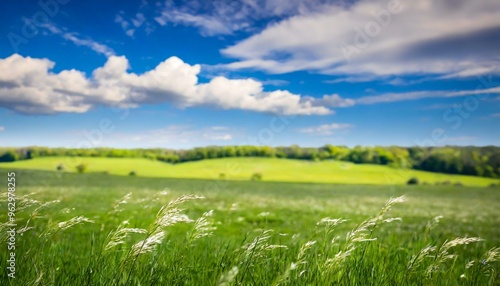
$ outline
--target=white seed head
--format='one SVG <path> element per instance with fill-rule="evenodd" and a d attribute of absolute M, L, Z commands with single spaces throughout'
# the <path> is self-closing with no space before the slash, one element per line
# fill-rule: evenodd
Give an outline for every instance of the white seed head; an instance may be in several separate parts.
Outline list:
<path fill-rule="evenodd" d="M 430 230 L 434 228 L 439 224 L 441 218 L 442 220 L 443 216 L 439 215 L 441 216 L 437 216 L 432 219 L 427 223 L 426 227 L 429 231 Z"/>
<path fill-rule="evenodd" d="M 116 201 L 113 207 L 113 209 L 112 213 L 117 213 L 122 211 L 122 209 L 120 207 L 125 204 L 127 204 L 131 197 L 132 193 L 130 192 L 120 199 Z"/>
<path fill-rule="evenodd" d="M 196 220 L 193 231 L 191 234 L 190 241 L 192 241 L 200 238 L 209 236 L 213 235 L 213 230 L 214 232 L 217 228 L 214 224 L 210 219 L 213 215 L 213 210 L 204 213 L 200 218 Z"/>
<path fill-rule="evenodd" d="M 477 237 L 473 237 L 467 238 L 469 237 L 465 237 L 463 238 L 457 238 L 448 242 L 444 243 L 442 249 L 445 251 L 453 247 L 460 245 L 465 245 L 476 242 L 480 242 L 484 241 L 484 239 Z"/>
<path fill-rule="evenodd" d="M 120 245 L 125 243 L 125 240 L 129 233 L 141 233 L 143 234 L 148 232 L 144 229 L 134 228 L 120 228 L 116 231 L 115 231 L 109 240 L 104 249 L 104 251 L 108 251 L 116 246 Z"/>
<path fill-rule="evenodd" d="M 474 266 L 475 262 L 474 260 L 470 261 L 466 264 L 466 269 L 468 269 Z"/>
<path fill-rule="evenodd" d="M 131 250 L 132 256 L 136 256 L 150 252 L 151 252 L 155 249 L 157 245 L 161 244 L 165 236 L 165 232 L 163 231 L 159 231 L 155 233 L 154 233 L 150 236 L 144 240 L 140 241 L 132 246 Z"/>
<path fill-rule="evenodd" d="M 58 223 L 58 227 L 62 230 L 64 230 L 74 226 L 85 222 L 90 223 L 94 223 L 94 221 L 87 218 L 83 216 L 78 216 L 76 217 L 69 219 L 71 220 L 60 222 Z"/>
<path fill-rule="evenodd" d="M 236 266 L 234 266 L 234 267 L 220 277 L 218 284 L 220 286 L 228 286 L 232 285 L 232 283 L 237 275 L 239 271 L 238 267 Z"/>
<path fill-rule="evenodd" d="M 402 222 L 402 218 L 396 217 L 398 218 L 389 218 L 384 220 L 383 222 L 388 223 L 390 223 L 396 221 Z"/>
<path fill-rule="evenodd" d="M 484 262 L 485 260 L 485 263 L 497 262 L 500 261 L 500 247 L 496 247 L 491 249 L 486 252 Z"/>
<path fill-rule="evenodd" d="M 193 195 L 184 195 L 172 201 L 167 205 L 162 207 L 157 214 L 157 217 L 154 223 L 155 226 L 163 228 L 166 227 L 171 226 L 175 224 L 185 222 L 189 223 L 190 222 L 194 222 L 186 215 L 181 213 L 182 209 L 177 208 L 177 206 L 187 201 L 204 198 L 204 197 Z"/>

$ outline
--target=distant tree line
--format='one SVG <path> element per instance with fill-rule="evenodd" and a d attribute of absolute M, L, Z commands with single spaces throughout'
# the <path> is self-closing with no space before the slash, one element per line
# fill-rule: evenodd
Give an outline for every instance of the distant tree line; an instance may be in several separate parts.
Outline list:
<path fill-rule="evenodd" d="M 398 168 L 410 168 L 441 173 L 470 175 L 500 178 L 500 147 L 491 146 L 481 147 L 457 147 L 453 146 L 439 147 L 365 147 L 358 146 L 351 148 L 344 146 L 334 146 L 329 144 L 319 148 L 304 148 L 294 145 L 286 147 L 252 146 L 213 146 L 183 150 L 159 149 L 122 149 L 104 148 L 82 149 L 55 148 L 37 147 L 15 148 L 0 148 L 0 162 L 10 162 L 20 160 L 25 160 L 39 157 L 58 156 L 131 158 L 146 158 L 174 164 L 178 163 L 208 159 L 235 157 L 272 157 L 315 161 L 324 160 L 333 160 L 346 161 L 361 164 L 366 163 L 392 166 Z"/>

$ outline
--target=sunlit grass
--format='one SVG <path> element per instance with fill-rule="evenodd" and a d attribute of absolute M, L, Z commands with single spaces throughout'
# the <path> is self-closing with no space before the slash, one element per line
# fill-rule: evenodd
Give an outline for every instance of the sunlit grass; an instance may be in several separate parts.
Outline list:
<path fill-rule="evenodd" d="M 250 180 L 253 174 L 260 173 L 264 181 L 288 182 L 303 182 L 353 184 L 402 185 L 406 183 L 410 178 L 415 177 L 422 183 L 432 184 L 446 182 L 450 184 L 460 184 L 468 186 L 487 186 L 494 183 L 498 183 L 498 179 L 486 178 L 473 176 L 453 175 L 428 172 L 406 169 L 397 169 L 385 166 L 334 161 L 324 161 L 318 162 L 298 160 L 265 158 L 234 158 L 214 159 L 183 163 L 174 165 L 157 161 L 139 158 L 47 157 L 43 157 L 30 160 L 18 161 L 10 163 L 0 163 L 0 168 L 14 168 L 55 171 L 59 165 L 63 164 L 66 172 L 76 172 L 76 166 L 85 163 L 88 167 L 87 173 L 105 173 L 124 176 L 128 175 L 133 171 L 137 176 L 148 177 L 214 179 L 235 180 Z"/>
<path fill-rule="evenodd" d="M 10 281 L 12 285 L 122 285 L 151 284 L 168 285 L 182 284 L 191 285 L 330 285 L 334 284 L 349 285 L 496 285 L 498 280 L 500 232 L 498 228 L 500 197 L 499 189 L 443 186 L 373 186 L 247 182 L 230 182 L 213 187 L 214 181 L 124 177 L 96 174 L 65 174 L 59 177 L 53 172 L 27 171 L 17 170 L 18 196 L 26 195 L 26 202 L 33 204 L 18 213 L 18 224 L 30 228 L 17 236 L 17 263 L 16 280 L 8 280 L 5 270 L 0 275 L 1 284 Z M 4 267 L 7 252 L 3 251 L 0 258 Z M 0 219 L 5 222 L 7 212 L 2 212 Z M 0 203 L 3 210 L 7 204 Z"/>

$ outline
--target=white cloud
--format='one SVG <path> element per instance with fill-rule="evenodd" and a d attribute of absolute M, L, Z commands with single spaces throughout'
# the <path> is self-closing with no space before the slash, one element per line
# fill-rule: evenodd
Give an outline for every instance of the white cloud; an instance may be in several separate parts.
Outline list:
<path fill-rule="evenodd" d="M 213 141 L 225 142 L 233 140 L 233 135 L 227 131 L 213 130 L 213 127 L 201 128 L 193 128 L 192 126 L 182 125 L 170 125 L 163 128 L 136 132 L 132 133 L 118 133 L 118 132 L 107 135 L 106 140 L 107 144 L 115 144 L 119 146 L 125 142 L 127 142 L 128 146 L 139 146 L 171 148 L 186 148 L 186 146 L 194 146 L 202 144 L 210 145 L 214 143 Z"/>
<path fill-rule="evenodd" d="M 116 15 L 115 19 L 115 23 L 116 23 L 120 24 L 123 30 L 126 30 L 129 26 L 129 22 L 124 19 L 123 16 L 123 11 L 120 12 L 120 13 Z"/>
<path fill-rule="evenodd" d="M 354 106 L 355 104 L 355 100 L 347 98 L 343 98 L 341 97 L 337 94 L 333 94 L 331 95 L 325 95 L 321 98 L 315 100 L 315 104 L 322 106 L 333 107 L 331 108 L 342 107 L 347 107 Z"/>
<path fill-rule="evenodd" d="M 219 20 L 210 16 L 200 15 L 194 15 L 177 11 L 168 11 L 166 10 L 162 12 L 161 16 L 156 17 L 155 19 L 159 24 L 163 26 L 170 22 L 178 23 L 187 25 L 191 25 L 202 29 L 203 36 L 204 35 L 210 36 L 218 34 L 228 34 L 232 33 L 232 29 Z"/>
<path fill-rule="evenodd" d="M 421 109 L 425 110 L 433 110 L 446 109 L 453 108 L 453 104 L 431 104 L 433 105 L 426 106 Z"/>
<path fill-rule="evenodd" d="M 339 2 L 334 0 L 290 0 L 286 1 L 280 0 L 247 0 L 245 1 L 198 1 L 180 2 L 180 4 L 176 4 L 172 1 L 167 1 L 155 18 L 156 22 L 163 26 L 172 23 L 195 27 L 199 29 L 202 35 L 206 36 L 225 35 L 234 33 L 235 31 L 255 29 L 255 23 L 260 20 L 265 19 L 276 19 L 276 17 L 284 17 L 320 11 L 328 3 Z"/>
<path fill-rule="evenodd" d="M 333 123 L 331 124 L 326 124 L 318 126 L 310 127 L 306 128 L 298 129 L 299 132 L 308 134 L 321 135 L 332 135 L 335 131 L 344 129 L 351 128 L 354 126 L 350 124 L 340 123 Z"/>
<path fill-rule="evenodd" d="M 328 84 L 343 83 L 341 82 L 353 83 L 366 82 L 373 81 L 379 79 L 379 77 L 372 75 L 356 75 L 358 76 L 354 76 L 340 77 L 335 79 L 329 80 L 324 80 L 323 82 Z"/>
<path fill-rule="evenodd" d="M 134 33 L 135 33 L 135 29 L 130 29 L 125 32 L 127 36 L 132 37 L 133 37 Z"/>
<path fill-rule="evenodd" d="M 289 84 L 290 82 L 285 80 L 281 80 L 275 79 L 277 80 L 269 79 L 267 80 L 261 81 L 263 85 L 281 86 L 284 86 Z"/>
<path fill-rule="evenodd" d="M 440 77 L 440 79 L 455 78 L 460 78 L 478 76 L 485 74 L 500 74 L 499 70 L 498 65 L 497 66 L 493 66 L 483 67 L 480 66 L 467 69 L 454 73 Z"/>
<path fill-rule="evenodd" d="M 216 77 L 207 83 L 198 83 L 199 65 L 188 65 L 175 56 L 162 62 L 153 69 L 140 74 L 130 73 L 128 60 L 124 57 L 110 56 L 104 66 L 93 71 L 91 76 L 87 77 L 83 72 L 72 69 L 54 73 L 50 71 L 56 64 L 47 59 L 38 59 L 15 54 L 5 59 L 0 59 L 0 106 L 23 113 L 36 114 L 50 114 L 62 112 L 85 112 L 97 106 L 137 107 L 142 104 L 170 103 L 180 108 L 195 106 L 211 106 L 222 109 L 237 109 L 288 115 L 317 115 L 332 114 L 332 110 L 319 104 L 315 98 L 301 96 L 285 90 L 264 91 L 261 83 L 252 79 L 230 79 L 223 77 Z M 331 98 L 326 96 L 326 100 Z"/>
<path fill-rule="evenodd" d="M 500 34 L 500 2 L 496 0 L 472 1 L 444 1 L 422 0 L 417 2 L 404 0 L 362 0 L 349 5 L 333 5 L 323 8 L 321 12 L 307 13 L 295 16 L 269 26 L 263 31 L 221 51 L 225 55 L 240 60 L 225 66 L 230 69 L 252 68 L 275 73 L 283 73 L 301 70 L 306 70 L 335 75 L 372 75 L 383 76 L 413 74 L 433 74 L 457 77 L 465 77 L 492 72 L 499 65 L 500 51 L 496 40 Z"/>
<path fill-rule="evenodd" d="M 55 63 L 49 60 L 26 57 L 15 54 L 0 61 L 0 107 L 28 114 L 52 114 L 64 112 L 82 113 L 98 106 L 128 107 L 133 108 L 143 104 L 155 104 L 168 103 L 181 108 L 196 106 L 210 106 L 222 109 L 236 109 L 287 115 L 324 115 L 333 113 L 332 108 L 350 107 L 356 104 L 373 104 L 429 98 L 459 97 L 473 95 L 500 94 L 500 87 L 496 87 L 473 90 L 449 91 L 418 91 L 402 93 L 388 93 L 362 97 L 357 99 L 343 98 L 337 94 L 325 95 L 320 98 L 297 95 L 286 90 L 264 91 L 262 83 L 252 79 L 230 79 L 221 76 L 215 77 L 206 83 L 198 83 L 198 75 L 200 71 L 200 65 L 190 65 L 175 56 L 167 59 L 154 68 L 141 74 L 128 72 L 129 66 L 128 60 L 124 57 L 110 56 L 102 67 L 96 68 L 89 77 L 83 72 L 75 70 L 63 70 L 58 73 L 51 72 Z"/>
<path fill-rule="evenodd" d="M 120 11 L 115 17 L 115 23 L 119 23 L 121 27 L 127 36 L 132 37 L 133 37 L 137 29 L 144 25 L 146 26 L 145 30 L 147 34 L 149 34 L 153 31 L 153 27 L 151 25 L 147 20 L 143 13 L 138 13 L 133 17 L 128 20 L 125 19 L 125 13 L 124 11 Z"/>
<path fill-rule="evenodd" d="M 5 127 L 1 126 L 0 127 L 0 132 L 4 131 L 5 129 Z"/>
<path fill-rule="evenodd" d="M 212 130 L 219 131 L 223 130 L 227 130 L 228 128 L 224 126 L 212 126 L 210 129 Z"/>
<path fill-rule="evenodd" d="M 97 42 L 91 39 L 84 39 L 80 38 L 78 34 L 73 32 L 66 32 L 60 29 L 54 25 L 49 23 L 42 26 L 52 33 L 61 36 L 62 38 L 71 42 L 78 46 L 84 46 L 89 48 L 96 52 L 104 55 L 108 57 L 115 55 L 115 52 L 109 47 L 103 44 Z"/>
<path fill-rule="evenodd" d="M 472 90 L 450 91 L 443 90 L 433 91 L 419 91 L 399 93 L 387 93 L 378 95 L 370 96 L 366 96 L 356 99 L 356 104 L 373 104 L 395 102 L 401 101 L 416 100 L 427 98 L 439 98 L 456 97 L 460 97 L 474 95 L 479 95 L 500 94 L 500 87 L 495 87 L 491 88 L 487 88 Z"/>
<path fill-rule="evenodd" d="M 456 137 L 447 137 L 443 138 L 443 144 L 463 144 L 467 142 L 473 142 L 477 140 L 478 139 L 477 137 L 469 136 L 458 136 Z"/>
<path fill-rule="evenodd" d="M 135 18 L 133 19 L 132 20 L 133 25 L 136 27 L 140 27 L 146 20 L 145 16 L 141 13 L 137 13 Z"/>
<path fill-rule="evenodd" d="M 215 141 L 227 141 L 232 140 L 232 135 L 230 134 L 217 134 L 205 133 L 204 135 L 203 133 L 203 138 L 208 140 Z"/>

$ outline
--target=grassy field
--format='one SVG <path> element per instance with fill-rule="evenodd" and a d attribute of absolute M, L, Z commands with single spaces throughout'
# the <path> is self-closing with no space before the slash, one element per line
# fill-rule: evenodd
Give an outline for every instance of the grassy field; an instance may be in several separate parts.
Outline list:
<path fill-rule="evenodd" d="M 156 178 L 105 175 L 96 173 L 82 174 L 9 169 L 16 172 L 16 272 L 16 279 L 8 279 L 6 270 L 8 254 L 6 241 L 1 252 L 0 285 L 115 285 L 499 285 L 500 235 L 500 188 L 490 188 L 442 186 L 418 186 L 346 185 Z M 0 220 L 7 221 L 7 202 L 1 202 Z M 7 169 L 0 167 L 0 182 L 6 186 Z M 119 167 L 110 163 L 108 172 L 120 172 Z M 262 171 L 265 178 L 273 174 L 270 168 Z M 190 194 L 205 198 L 180 197 Z M 161 164 L 156 162 L 140 161 L 144 164 Z M 404 199 L 387 200 L 404 195 Z M 3 201 L 7 198 L 2 185 Z M 133 165 L 140 175 L 139 165 Z M 124 166 L 122 172 L 130 171 Z M 333 162 L 317 164 L 339 164 Z M 2 240 L 6 232 L 2 229 Z"/>
<path fill-rule="evenodd" d="M 433 184 L 447 181 L 452 184 L 459 183 L 468 186 L 487 186 L 493 183 L 498 183 L 498 179 L 494 179 L 471 176 L 451 175 L 403 169 L 396 169 L 386 166 L 366 164 L 355 164 L 347 162 L 331 161 L 325 161 L 317 162 L 298 160 L 263 158 L 229 158 L 197 161 L 173 165 L 157 161 L 139 158 L 91 158 L 69 157 L 44 157 L 31 160 L 19 161 L 11 163 L 0 163 L 0 168 L 10 168 L 44 170 L 56 170 L 58 165 L 63 164 L 67 172 L 76 172 L 75 166 L 84 163 L 88 165 L 88 172 L 106 172 L 113 175 L 127 175 L 134 170 L 138 176 L 148 177 L 212 179 L 218 179 L 220 175 L 224 174 L 226 180 L 249 180 L 254 173 L 262 173 L 264 181 L 283 182 L 304 182 L 350 184 L 372 184 L 381 185 L 394 184 L 398 185 L 404 184 L 412 177 L 417 177 L 422 182 Z"/>

